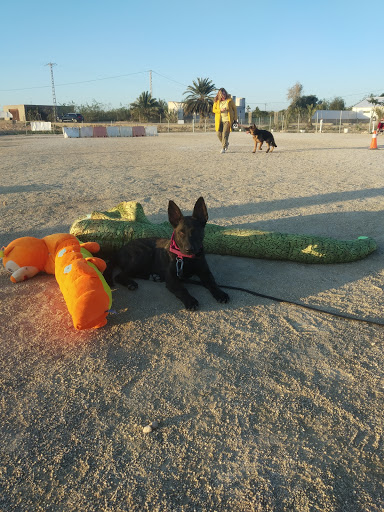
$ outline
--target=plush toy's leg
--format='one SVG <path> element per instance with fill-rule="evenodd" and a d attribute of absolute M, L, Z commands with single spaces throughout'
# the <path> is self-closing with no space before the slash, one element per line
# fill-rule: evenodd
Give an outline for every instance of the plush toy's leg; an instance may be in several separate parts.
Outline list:
<path fill-rule="evenodd" d="M 57 255 L 55 261 L 55 275 L 61 291 L 73 320 L 73 324 L 76 329 L 85 329 L 102 327 L 107 323 L 106 319 L 111 306 L 111 291 L 100 271 L 92 262 L 93 258 L 90 258 L 90 261 L 86 261 L 80 251 L 71 251 L 61 251 Z"/>

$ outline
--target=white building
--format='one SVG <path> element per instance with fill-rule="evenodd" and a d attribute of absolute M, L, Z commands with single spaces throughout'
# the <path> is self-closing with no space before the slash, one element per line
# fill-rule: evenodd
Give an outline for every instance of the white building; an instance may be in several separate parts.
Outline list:
<path fill-rule="evenodd" d="M 177 116 L 178 122 L 182 121 L 183 123 L 184 115 L 183 104 L 182 102 L 168 101 L 168 108 L 169 112 L 177 112 Z"/>
<path fill-rule="evenodd" d="M 240 124 L 244 124 L 246 121 L 245 99 L 245 98 L 242 97 L 238 98 L 236 96 L 232 96 L 232 98 L 235 102 L 237 111 L 237 114 L 238 120 Z"/>
<path fill-rule="evenodd" d="M 370 119 L 375 116 L 374 115 L 374 109 L 376 105 L 370 102 L 371 101 L 368 100 L 372 98 L 367 98 L 352 107 L 352 111 L 361 113 L 369 119 Z M 384 106 L 384 97 L 373 97 L 373 99 L 383 104 L 383 108 Z"/>
<path fill-rule="evenodd" d="M 183 104 L 182 102 L 168 101 L 168 110 L 171 111 L 178 111 L 183 108 Z"/>
<path fill-rule="evenodd" d="M 11 113 L 7 111 L 0 111 L 0 119 L 7 120 L 12 120 L 13 117 Z"/>

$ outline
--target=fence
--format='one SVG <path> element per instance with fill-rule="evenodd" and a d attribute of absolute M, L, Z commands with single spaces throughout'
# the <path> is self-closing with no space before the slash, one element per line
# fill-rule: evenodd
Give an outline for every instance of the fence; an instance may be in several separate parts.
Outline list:
<path fill-rule="evenodd" d="M 331 119 L 323 119 L 322 123 L 319 118 L 312 119 L 309 123 L 308 117 L 301 114 L 291 114 L 287 116 L 286 112 L 275 112 L 268 116 L 252 117 L 246 113 L 246 119 L 239 119 L 240 129 L 255 123 L 258 128 L 273 131 L 297 133 L 310 132 L 314 132 L 318 133 L 325 132 L 339 133 L 343 132 L 371 132 L 374 128 L 369 119 L 363 119 L 351 116 L 347 119 L 344 119 L 345 111 L 340 111 L 344 114 L 342 116 L 338 111 L 335 118 Z M 199 122 L 192 119 L 185 119 L 183 124 L 169 123 L 165 122 L 157 125 L 159 133 L 164 132 L 189 132 L 214 131 L 215 129 L 213 117 Z M 349 115 L 352 112 L 348 111 Z"/>
<path fill-rule="evenodd" d="M 314 132 L 318 133 L 325 132 L 344 132 L 348 131 L 355 132 L 367 131 L 371 132 L 374 128 L 369 119 L 363 119 L 351 116 L 344 118 L 342 114 L 346 111 L 340 111 L 334 118 L 322 119 L 318 116 L 309 120 L 308 117 L 298 113 L 289 115 L 281 112 L 275 112 L 273 116 L 261 117 L 252 118 L 252 122 L 261 129 L 266 129 L 270 131 L 301 132 Z"/>

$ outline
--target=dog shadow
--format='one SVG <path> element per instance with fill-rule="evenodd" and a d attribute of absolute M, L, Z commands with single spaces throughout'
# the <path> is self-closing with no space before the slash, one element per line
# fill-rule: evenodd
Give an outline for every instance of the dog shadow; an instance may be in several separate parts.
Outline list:
<path fill-rule="evenodd" d="M 138 284 L 137 290 L 131 290 L 119 284 L 112 287 L 112 310 L 115 312 L 107 318 L 109 323 L 118 324 L 140 321 L 155 317 L 165 317 L 169 315 L 179 315 L 189 317 L 189 315 L 196 315 L 216 311 L 227 310 L 236 307 L 230 303 L 218 303 L 204 286 L 186 282 L 185 285 L 188 290 L 199 302 L 199 308 L 196 310 L 187 310 L 181 301 L 166 288 L 165 282 L 156 282 L 151 279 L 148 280 L 136 278 L 134 279 Z M 211 259 L 211 255 L 207 255 L 207 259 Z M 231 290 L 225 290 L 230 294 Z"/>

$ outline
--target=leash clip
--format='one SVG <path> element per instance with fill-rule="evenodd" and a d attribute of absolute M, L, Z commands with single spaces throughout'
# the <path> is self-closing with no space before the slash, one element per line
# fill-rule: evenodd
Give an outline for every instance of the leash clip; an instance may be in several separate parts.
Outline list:
<path fill-rule="evenodd" d="M 183 271 L 183 258 L 177 257 L 176 258 L 176 271 L 177 277 L 182 277 Z"/>

